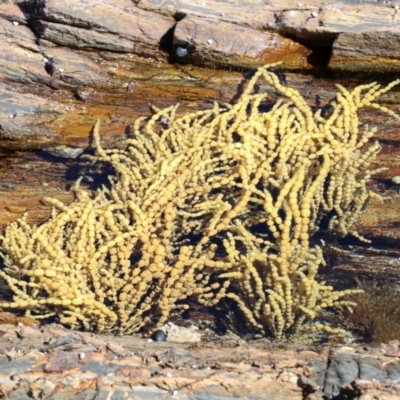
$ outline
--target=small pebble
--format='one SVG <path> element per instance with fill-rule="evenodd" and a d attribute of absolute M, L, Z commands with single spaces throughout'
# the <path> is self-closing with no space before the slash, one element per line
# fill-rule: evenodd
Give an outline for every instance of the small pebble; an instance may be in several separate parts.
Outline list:
<path fill-rule="evenodd" d="M 311 15 L 314 19 L 315 18 L 318 16 L 318 13 L 316 12 L 312 12 Z"/>
<path fill-rule="evenodd" d="M 87 356 L 86 355 L 84 352 L 79 353 L 79 357 L 78 355 L 79 359 L 83 360 L 81 359 L 83 359 Z"/>
<path fill-rule="evenodd" d="M 13 23 L 12 21 L 13 25 L 17 26 L 18 24 L 19 26 L 19 22 L 17 21 L 13 21 Z"/>
<path fill-rule="evenodd" d="M 176 55 L 179 57 L 185 57 L 188 53 L 187 49 L 182 47 L 177 47 L 176 51 Z"/>
<path fill-rule="evenodd" d="M 208 39 L 207 42 L 208 45 L 210 45 L 214 42 L 213 41 L 212 39 Z"/>
<path fill-rule="evenodd" d="M 167 337 L 164 331 L 160 330 L 156 330 L 152 336 L 152 338 L 157 342 L 165 342 Z"/>
<path fill-rule="evenodd" d="M 59 68 L 58 71 L 59 72 L 61 73 L 65 71 L 64 70 L 63 68 Z"/>
<path fill-rule="evenodd" d="M 177 395 L 178 393 L 177 389 L 176 391 L 175 389 L 172 393 L 173 395 Z"/>
<path fill-rule="evenodd" d="M 82 179 L 84 182 L 88 183 L 92 183 L 94 182 L 94 178 L 90 176 L 86 175 L 84 175 Z"/>

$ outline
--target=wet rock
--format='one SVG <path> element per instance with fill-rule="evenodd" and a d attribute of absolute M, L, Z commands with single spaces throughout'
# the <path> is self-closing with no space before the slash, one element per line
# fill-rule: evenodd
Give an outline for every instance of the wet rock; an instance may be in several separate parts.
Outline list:
<path fill-rule="evenodd" d="M 136 8 L 134 4 L 129 7 L 122 7 L 118 2 L 105 4 L 95 1 L 74 0 L 67 3 L 61 3 L 56 0 L 49 0 L 38 16 L 33 26 L 38 37 L 61 46 L 90 50 L 102 50 L 131 53 L 147 56 L 151 56 L 154 51 L 164 44 L 163 39 L 174 25 L 175 21 L 172 17 L 168 17 Z"/>
<path fill-rule="evenodd" d="M 400 387 L 398 380 L 389 377 L 390 371 L 399 367 L 400 363 L 400 359 L 394 359 L 387 364 L 388 359 L 383 354 L 385 354 L 385 344 L 377 352 L 375 349 L 345 348 L 334 350 L 330 358 L 330 362 L 327 370 L 324 387 L 324 392 L 328 398 L 342 395 L 343 391 L 359 392 L 356 398 L 365 399 L 370 398 L 368 393 L 372 388 L 376 396 L 382 395 L 390 387 L 390 393 L 399 393 Z M 398 346 L 398 342 L 393 342 L 394 347 Z"/>
<path fill-rule="evenodd" d="M 303 46 L 283 37 L 277 33 L 265 31 L 261 32 L 249 27 L 236 25 L 211 19 L 207 20 L 195 17 L 187 17 L 177 23 L 174 34 L 173 44 L 175 49 L 179 47 L 187 49 L 189 54 L 183 59 L 177 59 L 181 62 L 200 64 L 208 66 L 227 67 L 248 67 L 252 68 L 274 62 L 283 61 L 287 67 L 307 68 L 306 57 L 311 54 L 311 50 Z"/>
<path fill-rule="evenodd" d="M 45 152 L 57 157 L 66 158 L 76 158 L 80 156 L 85 150 L 84 148 L 74 147 L 62 145 L 58 145 L 58 146 L 51 147 L 46 147 Z"/>
<path fill-rule="evenodd" d="M 38 150 L 47 144 L 54 144 L 61 138 L 52 128 L 44 123 L 54 119 L 60 114 L 52 108 L 47 100 L 41 97 L 27 93 L 16 93 L 7 89 L 3 89 L 0 94 L 0 147 L 8 150 L 15 149 Z"/>
<path fill-rule="evenodd" d="M 179 21 L 187 17 L 200 17 L 207 20 L 212 20 L 228 22 L 238 25 L 249 26 L 255 28 L 263 28 L 273 24 L 275 20 L 274 6 L 270 6 L 265 2 L 261 3 L 257 0 L 252 0 L 239 2 L 226 0 L 217 2 L 209 1 L 200 1 L 194 2 L 190 0 L 179 0 L 168 2 L 164 2 L 161 0 L 141 0 L 136 3 L 138 8 L 154 12 L 173 17 Z M 231 29 L 235 29 L 234 25 Z"/>
<path fill-rule="evenodd" d="M 328 65 L 333 69 L 362 70 L 367 63 L 369 67 L 396 70 L 397 64 L 396 8 L 379 5 L 355 6 L 348 2 L 328 4 L 318 0 L 309 5 L 294 1 L 282 3 L 274 0 L 263 3 L 254 0 L 237 3 L 229 1 L 214 3 L 202 2 L 194 3 L 188 0 L 166 3 L 159 0 L 144 0 L 137 3 L 125 0 L 91 1 L 76 0 L 66 3 L 50 0 L 45 2 L 27 2 L 17 1 L 0 4 L 0 41 L 2 45 L 0 56 L 0 77 L 2 89 L 12 91 L 15 98 L 11 104 L 22 105 L 26 102 L 25 93 L 36 95 L 41 106 L 24 109 L 24 125 L 7 119 L 21 110 L 0 109 L 3 143 L 4 147 L 35 149 L 57 144 L 77 146 L 69 140 L 85 134 L 90 130 L 95 118 L 88 119 L 94 114 L 104 119 L 111 117 L 113 125 L 106 129 L 110 133 L 148 110 L 140 99 L 163 101 L 168 105 L 184 98 L 194 100 L 222 100 L 218 87 L 226 87 L 229 73 L 211 85 L 214 94 L 204 93 L 203 88 L 210 84 L 209 75 L 189 80 L 190 72 L 183 74 L 167 62 L 175 60 L 182 63 L 221 68 L 252 68 L 267 62 L 283 61 L 283 69 L 310 70 Z M 186 57 L 174 57 L 177 47 L 189 52 Z M 20 134 L 31 141 L 16 143 Z M 330 51 L 333 39 L 339 35 L 333 46 L 332 58 Z"/>
<path fill-rule="evenodd" d="M 29 27 L 22 25 L 15 26 L 7 19 L 2 18 L 0 13 L 0 41 L 2 48 L 0 59 L 0 78 L 2 82 L 17 82 L 23 84 L 38 82 L 46 84 L 50 79 L 44 68 L 45 63 L 44 58 L 40 51 L 40 47 L 35 42 L 35 38 Z"/>
<path fill-rule="evenodd" d="M 368 63 L 368 60 L 376 59 L 369 66 L 370 70 L 374 70 L 388 72 L 394 72 L 398 71 L 400 56 L 400 31 L 395 30 L 386 31 L 360 32 L 344 32 L 339 34 L 333 44 L 332 51 L 332 56 L 329 64 L 329 68 L 353 71 L 359 70 Z"/>
<path fill-rule="evenodd" d="M 286 35 L 289 35 L 308 42 L 312 41 L 317 43 L 320 45 L 331 45 L 335 37 L 335 33 L 330 30 L 328 30 L 321 28 L 321 16 L 317 11 L 313 11 L 307 8 L 298 7 L 300 8 L 285 10 L 280 13 L 277 19 L 276 29 Z"/>
<path fill-rule="evenodd" d="M 340 354 L 332 357 L 331 362 L 326 375 L 326 381 L 324 391 L 327 396 L 331 398 L 339 395 L 341 387 L 350 383 L 355 380 L 358 376 L 359 372 L 359 366 L 357 362 L 360 356 L 351 354 Z"/>

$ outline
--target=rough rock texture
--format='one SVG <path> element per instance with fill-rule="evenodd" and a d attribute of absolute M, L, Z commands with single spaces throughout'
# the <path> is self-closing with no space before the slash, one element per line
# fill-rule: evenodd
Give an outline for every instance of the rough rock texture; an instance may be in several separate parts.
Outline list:
<path fill-rule="evenodd" d="M 339 349 L 326 347 L 310 348 L 300 345 L 273 345 L 264 339 L 247 343 L 226 337 L 220 338 L 194 345 L 154 342 L 135 337 L 119 337 L 97 336 L 85 333 L 71 332 L 59 326 L 51 325 L 41 328 L 20 325 L 16 327 L 3 326 L 0 332 L 0 396 L 12 399 L 24 398 L 28 395 L 34 399 L 67 398 L 79 399 L 96 398 L 118 399 L 122 398 L 151 399 L 171 398 L 178 399 L 202 399 L 209 398 L 221 400 L 235 398 L 247 399 L 306 400 L 320 400 L 346 394 L 354 399 L 366 400 L 378 396 L 383 399 L 397 399 L 400 394 L 400 343 L 396 342 L 376 348 L 356 348 L 346 347 Z"/>
<path fill-rule="evenodd" d="M 106 146 L 120 146 L 135 118 L 150 113 L 150 103 L 162 108 L 180 102 L 180 113 L 211 107 L 212 101 L 229 102 L 240 92 L 251 74 L 249 70 L 266 63 L 282 61 L 281 75 L 287 84 L 299 90 L 311 104 L 327 104 L 334 96 L 336 82 L 351 87 L 376 80 L 382 83 L 390 82 L 400 72 L 400 1 L 339 1 L 313 0 L 311 4 L 293 0 L 217 0 L 76 0 L 16 1 L 0 1 L 0 229 L 26 211 L 32 223 L 38 223 L 48 216 L 49 208 L 39 200 L 44 196 L 53 196 L 67 202 L 73 198 L 68 190 L 79 175 L 87 174 L 89 164 L 78 156 L 92 146 L 90 133 L 96 118 L 102 119 L 102 143 Z M 364 399 L 399 399 L 399 344 L 372 350 L 353 349 L 281 350 L 262 344 L 241 345 L 233 352 L 232 341 L 201 344 L 199 348 L 148 343 L 136 338 L 115 338 L 126 347 L 114 353 L 105 346 L 104 339 L 51 327 L 30 330 L 21 336 L 20 328 L 2 328 L 0 348 L 5 358 L 0 363 L 0 391 L 10 398 L 38 397 L 51 398 L 55 392 L 58 398 L 105 398 L 114 391 L 113 398 L 129 397 L 133 389 L 137 398 L 157 398 L 172 396 L 191 399 L 243 397 L 252 398 L 321 399 L 323 394 L 333 397 L 340 391 Z M 400 278 L 400 216 L 400 186 L 390 179 L 400 174 L 400 138 L 398 122 L 375 111 L 366 110 L 362 112 L 362 121 L 378 128 L 377 138 L 383 148 L 375 165 L 388 167 L 376 176 L 370 187 L 387 198 L 386 202 L 371 201 L 357 225 L 358 232 L 372 240 L 372 246 L 355 242 L 337 244 L 341 251 L 324 248 L 330 265 L 320 271 L 328 282 L 347 286 L 354 278 L 398 283 Z M 381 103 L 400 113 L 400 89 L 396 88 L 381 98 Z M 171 364 L 162 356 L 172 348 L 178 356 Z M 52 343 L 65 336 L 72 337 L 70 346 Z M 10 315 L 2 313 L 0 321 L 16 322 Z M 178 46 L 187 50 L 187 57 L 177 57 Z M 262 82 L 259 89 L 270 91 Z M 98 169 L 96 176 L 108 173 Z M 93 172 L 85 182 L 90 185 Z M 88 356 L 78 359 L 83 352 Z"/>
<path fill-rule="evenodd" d="M 200 17 L 187 17 L 177 23 L 175 30 L 173 44 L 174 48 L 181 47 L 188 49 L 188 55 L 181 62 L 197 64 L 201 58 L 201 65 L 213 67 L 248 67 L 252 68 L 256 65 L 260 65 L 277 62 L 285 59 L 285 65 L 290 66 L 307 68 L 306 58 L 312 51 L 305 46 L 297 43 L 290 39 L 287 39 L 272 31 L 261 32 L 253 28 L 238 25 L 232 33 L 232 23 L 210 19 L 205 21 Z"/>
<path fill-rule="evenodd" d="M 0 56 L 0 126 L 1 148 L 34 149 L 57 145 L 83 146 L 95 116 L 104 119 L 114 117 L 112 131 L 148 110 L 144 105 L 156 99 L 162 106 L 181 100 L 230 100 L 237 90 L 237 81 L 231 82 L 232 76 L 239 80 L 243 74 L 201 72 L 205 66 L 212 68 L 253 68 L 269 62 L 283 61 L 283 70 L 324 71 L 399 71 L 399 32 L 397 2 L 386 5 L 377 1 L 364 4 L 341 2 L 328 3 L 321 0 L 305 5 L 297 1 L 266 1 L 261 4 L 258 0 L 205 2 L 188 0 L 175 1 L 145 0 L 137 1 L 123 0 L 19 1 L 0 2 L 0 41 L 2 45 Z M 200 74 L 193 68 L 184 68 L 170 62 L 200 65 Z M 184 47 L 188 52 L 186 57 L 176 57 L 176 47 Z M 225 86 L 229 86 L 232 96 L 225 96 L 219 92 Z M 121 121 L 121 114 L 127 117 Z"/>

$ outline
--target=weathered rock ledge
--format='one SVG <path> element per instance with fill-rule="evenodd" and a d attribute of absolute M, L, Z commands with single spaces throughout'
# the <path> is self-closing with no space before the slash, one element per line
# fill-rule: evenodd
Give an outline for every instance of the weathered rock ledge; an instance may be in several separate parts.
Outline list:
<path fill-rule="evenodd" d="M 139 1 L 117 0 L 26 1 L 15 0 L 0 2 L 0 42 L 2 46 L 0 57 L 0 147 L 10 149 L 39 149 L 51 146 L 84 146 L 94 118 L 112 119 L 113 125 L 108 131 L 113 134 L 123 124 L 148 111 L 147 104 L 156 100 L 162 105 L 181 100 L 230 100 L 236 91 L 241 74 L 208 70 L 203 68 L 241 69 L 253 68 L 268 63 L 283 61 L 283 71 L 344 71 L 397 73 L 400 69 L 400 40 L 399 15 L 397 3 L 352 4 L 314 0 L 312 5 L 291 1 L 270 0 L 260 4 L 259 0 L 209 2 L 144 0 Z M 177 47 L 187 50 L 187 56 L 177 57 Z M 70 156 L 77 154 L 64 148 L 64 154 Z M 187 65 L 202 67 L 203 72 Z"/>
<path fill-rule="evenodd" d="M 69 331 L 59 326 L 49 325 L 43 328 L 21 326 L 15 327 L 3 326 L 0 332 L 0 396 L 12 399 L 30 398 L 39 399 L 88 399 L 120 399 L 124 398 L 147 399 L 160 399 L 165 398 L 198 400 L 208 398 L 220 400 L 238 398 L 251 400 L 262 399 L 320 400 L 328 398 L 349 398 L 363 400 L 377 399 L 394 400 L 400 397 L 400 343 L 396 342 L 375 348 L 329 347 L 312 348 L 300 345 L 274 345 L 265 340 L 255 341 L 248 343 L 225 337 L 193 345 L 186 345 L 163 342 L 152 342 L 136 337 L 109 337 Z"/>

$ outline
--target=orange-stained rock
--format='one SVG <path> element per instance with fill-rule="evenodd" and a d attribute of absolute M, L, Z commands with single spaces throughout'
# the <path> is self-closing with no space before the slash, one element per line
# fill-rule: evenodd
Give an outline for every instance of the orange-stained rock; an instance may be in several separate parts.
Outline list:
<path fill-rule="evenodd" d="M 175 52 L 175 58 L 178 62 L 200 64 L 212 67 L 244 67 L 251 68 L 282 61 L 285 68 L 298 69 L 311 68 L 306 59 L 312 52 L 309 48 L 285 38 L 278 33 L 267 31 L 261 31 L 245 26 L 238 26 L 231 23 L 197 17 L 186 17 L 178 22 L 175 29 L 173 45 Z M 177 56 L 177 47 L 187 49 L 188 53 L 185 57 Z"/>

